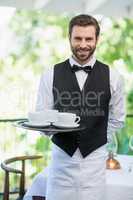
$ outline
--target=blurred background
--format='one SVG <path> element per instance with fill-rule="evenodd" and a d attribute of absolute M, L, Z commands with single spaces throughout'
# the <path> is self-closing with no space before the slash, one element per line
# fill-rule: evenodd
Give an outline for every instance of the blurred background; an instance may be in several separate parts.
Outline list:
<path fill-rule="evenodd" d="M 34 110 L 36 99 L 36 94 L 39 82 L 40 75 L 46 70 L 58 62 L 62 61 L 71 55 L 68 38 L 68 25 L 69 21 L 74 14 L 84 13 L 91 14 L 98 19 L 101 26 L 101 36 L 96 53 L 98 59 L 110 65 L 110 67 L 115 68 L 121 73 L 125 80 L 126 102 L 127 115 L 125 127 L 117 133 L 113 143 L 109 148 L 114 148 L 116 153 L 133 155 L 133 50 L 133 0 L 122 1 L 118 0 L 116 1 L 100 0 L 95 3 L 90 0 L 86 1 L 82 0 L 60 1 L 61 0 L 33 1 L 10 1 L 0 1 L 0 161 L 13 156 L 22 155 L 42 154 L 44 157 L 36 169 L 36 163 L 32 162 L 32 167 L 29 161 L 27 171 L 29 176 L 28 183 L 29 184 L 33 176 L 45 166 L 47 165 L 50 159 L 50 155 L 51 141 L 46 137 L 42 136 L 38 133 L 17 128 L 13 126 L 13 120 L 24 118 L 26 118 L 28 111 Z M 3 173 L 1 169 L 0 174 L 0 192 L 3 188 Z M 15 182 L 14 177 L 10 181 Z"/>

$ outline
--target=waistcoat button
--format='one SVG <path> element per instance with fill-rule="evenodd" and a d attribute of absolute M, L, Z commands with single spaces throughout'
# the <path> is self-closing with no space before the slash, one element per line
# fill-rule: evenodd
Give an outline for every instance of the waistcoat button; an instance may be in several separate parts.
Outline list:
<path fill-rule="evenodd" d="M 77 144 L 80 144 L 80 134 L 77 134 L 76 140 Z"/>

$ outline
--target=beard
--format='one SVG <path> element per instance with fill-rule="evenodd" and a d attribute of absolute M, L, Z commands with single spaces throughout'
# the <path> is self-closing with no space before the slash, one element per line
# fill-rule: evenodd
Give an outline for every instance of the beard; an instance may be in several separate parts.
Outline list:
<path fill-rule="evenodd" d="M 71 50 L 76 59 L 81 62 L 84 62 L 89 60 L 95 51 L 96 47 L 96 45 L 92 47 L 88 47 L 84 48 L 78 47 L 79 48 L 73 47 L 71 44 Z"/>

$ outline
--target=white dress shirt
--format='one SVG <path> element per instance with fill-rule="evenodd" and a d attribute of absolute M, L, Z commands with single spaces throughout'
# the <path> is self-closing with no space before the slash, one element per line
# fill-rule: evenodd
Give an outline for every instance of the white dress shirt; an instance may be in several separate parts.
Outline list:
<path fill-rule="evenodd" d="M 110 84 L 111 98 L 109 104 L 109 113 L 108 126 L 107 133 L 108 141 L 112 140 L 111 139 L 112 133 L 114 133 L 119 129 L 123 127 L 125 119 L 125 102 L 124 85 L 124 81 L 122 76 L 115 70 L 111 68 L 109 68 L 110 72 Z M 41 111 L 45 109 L 52 109 L 54 104 L 53 95 L 52 88 L 53 90 L 53 79 L 54 67 L 52 67 L 46 72 L 41 76 L 40 83 L 38 91 L 36 107 L 36 111 Z M 83 87 L 87 77 L 87 73 L 82 70 L 75 72 L 78 83 L 81 91 Z M 80 67 L 83 67 L 89 64 L 92 68 L 96 62 L 96 58 L 93 56 L 89 62 L 84 65 Z M 75 64 L 81 66 L 73 58 L 74 57 L 70 57 L 69 60 L 71 67 Z M 65 74 L 64 77 L 65 79 Z"/>

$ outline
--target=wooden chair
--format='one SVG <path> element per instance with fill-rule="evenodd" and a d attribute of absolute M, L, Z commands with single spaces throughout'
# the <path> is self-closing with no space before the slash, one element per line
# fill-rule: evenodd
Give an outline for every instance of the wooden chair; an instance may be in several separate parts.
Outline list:
<path fill-rule="evenodd" d="M 1 167 L 5 172 L 4 185 L 3 200 L 9 200 L 9 195 L 12 194 L 17 194 L 18 192 L 18 196 L 17 200 L 19 200 L 23 199 L 23 197 L 25 193 L 25 161 L 28 160 L 39 159 L 43 157 L 39 155 L 34 155 L 32 156 L 22 156 L 10 158 L 5 160 L 1 163 Z M 20 175 L 19 182 L 19 186 L 18 190 L 12 191 L 10 191 L 10 173 L 14 173 Z M 11 167 L 8 165 L 14 162 L 17 162 L 15 161 L 20 161 L 21 163 L 21 169 L 16 169 L 12 167 Z"/>

